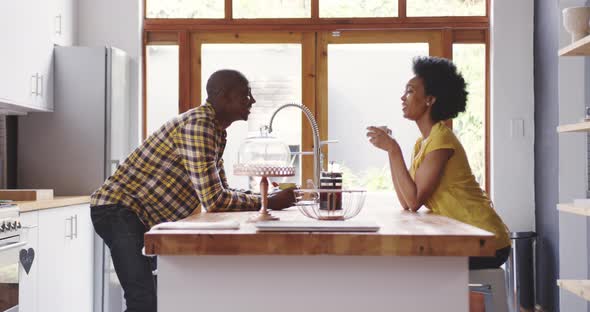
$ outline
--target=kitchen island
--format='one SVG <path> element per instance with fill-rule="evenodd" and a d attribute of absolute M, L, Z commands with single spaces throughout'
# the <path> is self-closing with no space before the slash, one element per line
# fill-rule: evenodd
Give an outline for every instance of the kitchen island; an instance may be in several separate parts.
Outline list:
<path fill-rule="evenodd" d="M 239 230 L 153 230 L 145 234 L 145 253 L 158 256 L 158 311 L 283 311 L 287 312 L 316 311 L 445 311 L 468 312 L 468 256 L 492 256 L 495 251 L 493 235 L 477 228 L 424 211 L 412 213 L 390 205 L 375 205 L 367 202 L 361 214 L 352 220 L 376 221 L 381 227 L 378 232 L 257 232 L 253 224 L 244 222 L 256 212 L 208 213 L 195 214 L 181 221 L 213 222 L 233 220 L 241 222 Z M 307 220 L 295 207 L 282 211 L 272 211 L 284 221 Z"/>

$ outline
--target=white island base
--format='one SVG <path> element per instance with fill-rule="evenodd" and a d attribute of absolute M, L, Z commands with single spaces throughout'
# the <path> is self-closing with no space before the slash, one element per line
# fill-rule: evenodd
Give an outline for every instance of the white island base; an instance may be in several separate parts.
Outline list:
<path fill-rule="evenodd" d="M 468 295 L 468 257 L 404 256 L 165 256 L 158 256 L 158 311 L 257 312 L 328 312 L 429 311 L 467 312 L 469 308 Z"/>

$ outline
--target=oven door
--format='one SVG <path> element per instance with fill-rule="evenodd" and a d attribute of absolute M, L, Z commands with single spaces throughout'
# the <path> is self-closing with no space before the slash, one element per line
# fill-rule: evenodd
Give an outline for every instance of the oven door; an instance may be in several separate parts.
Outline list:
<path fill-rule="evenodd" d="M 19 283 L 19 254 L 21 247 L 26 245 L 28 242 L 20 242 L 20 236 L 19 235 L 0 240 L 0 311 L 18 311 Z"/>

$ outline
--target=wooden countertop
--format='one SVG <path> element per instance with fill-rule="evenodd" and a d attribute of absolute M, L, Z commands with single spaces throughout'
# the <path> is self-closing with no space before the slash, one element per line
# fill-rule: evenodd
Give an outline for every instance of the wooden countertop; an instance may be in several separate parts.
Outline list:
<path fill-rule="evenodd" d="M 240 222 L 240 230 L 160 230 L 150 231 L 145 234 L 145 249 L 147 254 L 166 255 L 353 255 L 376 256 L 492 256 L 495 252 L 494 234 L 451 219 L 426 212 L 425 207 L 418 213 L 407 212 L 393 206 L 365 206 L 360 215 L 351 220 L 373 220 L 381 226 L 380 231 L 372 233 L 350 232 L 257 232 L 253 224 L 245 222 L 254 212 L 204 213 L 196 214 L 177 222 L 192 221 L 207 222 L 235 220 Z M 273 211 L 272 214 L 284 220 L 312 220 L 303 216 L 297 209 L 293 207 L 283 211 Z"/>
<path fill-rule="evenodd" d="M 88 196 L 58 196 L 51 200 L 24 201 L 15 202 L 18 206 L 21 213 L 45 209 L 55 208 L 73 205 L 89 203 L 91 198 Z"/>

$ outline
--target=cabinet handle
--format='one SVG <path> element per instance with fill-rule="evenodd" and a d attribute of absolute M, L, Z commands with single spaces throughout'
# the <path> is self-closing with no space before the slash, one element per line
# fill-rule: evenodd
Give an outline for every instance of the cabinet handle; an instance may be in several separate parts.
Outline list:
<path fill-rule="evenodd" d="M 38 83 L 38 91 L 37 95 L 42 96 L 43 96 L 43 75 L 38 75 L 38 79 L 40 80 L 40 83 Z"/>
<path fill-rule="evenodd" d="M 65 238 L 69 239 L 73 239 L 73 217 L 69 217 L 65 219 L 66 223 L 66 233 Z M 70 234 L 68 236 L 67 227 L 67 222 L 69 221 Z"/>
<path fill-rule="evenodd" d="M 56 35 L 57 34 L 60 35 L 62 34 L 62 15 L 60 14 L 56 16 L 55 17 L 54 26 Z"/>
<path fill-rule="evenodd" d="M 73 236 L 76 238 L 77 238 L 78 230 L 78 223 L 77 214 L 73 217 L 75 224 L 74 228 L 74 232 Z"/>
<path fill-rule="evenodd" d="M 38 83 L 38 79 L 37 74 L 31 76 L 31 94 L 33 95 L 37 95 Z"/>

